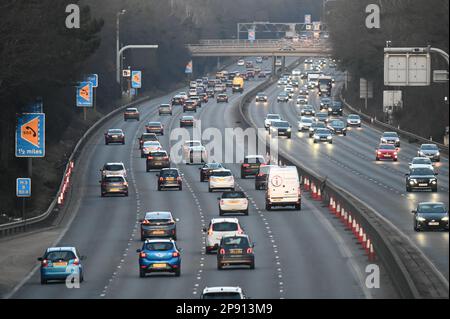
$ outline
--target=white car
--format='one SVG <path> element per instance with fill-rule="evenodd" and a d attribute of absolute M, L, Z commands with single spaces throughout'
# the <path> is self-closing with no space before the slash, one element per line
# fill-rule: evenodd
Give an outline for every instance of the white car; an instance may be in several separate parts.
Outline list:
<path fill-rule="evenodd" d="M 256 63 L 263 63 L 263 58 L 261 57 L 257 57 L 256 59 Z"/>
<path fill-rule="evenodd" d="M 238 59 L 237 65 L 240 66 L 244 66 L 245 65 L 245 61 L 241 59 L 239 61 Z"/>
<path fill-rule="evenodd" d="M 146 157 L 152 151 L 157 151 L 162 149 L 162 148 L 161 144 L 157 141 L 147 141 L 143 143 L 141 157 Z"/>
<path fill-rule="evenodd" d="M 179 95 L 182 99 L 187 100 L 188 98 L 188 94 L 185 92 L 180 92 L 176 95 Z"/>
<path fill-rule="evenodd" d="M 245 234 L 237 218 L 215 218 L 210 221 L 208 228 L 204 228 L 203 230 L 206 234 L 205 245 L 205 250 L 207 254 L 217 251 L 218 247 L 223 236 L 233 236 L 237 234 Z"/>
<path fill-rule="evenodd" d="M 355 114 L 349 114 L 347 118 L 347 126 L 356 126 L 361 127 L 361 119 L 359 115 Z"/>
<path fill-rule="evenodd" d="M 122 176 L 126 177 L 127 176 L 127 172 L 125 167 L 123 163 L 121 162 L 118 162 L 114 163 L 105 163 L 102 169 L 100 169 L 100 170 L 102 177 L 107 176 L 105 175 L 112 176 Z"/>
<path fill-rule="evenodd" d="M 414 157 L 410 163 L 409 164 L 409 169 L 417 168 L 421 167 L 425 167 L 430 169 L 434 171 L 434 168 L 433 163 L 430 158 L 424 157 Z"/>
<path fill-rule="evenodd" d="M 185 141 L 182 147 L 183 158 L 187 158 L 189 155 L 190 149 L 195 146 L 202 146 L 202 142 L 198 140 L 187 140 L 189 141 Z"/>
<path fill-rule="evenodd" d="M 306 105 L 308 104 L 308 96 L 304 96 L 302 95 L 297 97 L 297 101 L 296 102 L 297 106 Z"/>
<path fill-rule="evenodd" d="M 190 89 L 188 95 L 189 93 L 189 97 L 196 96 L 197 94 L 197 90 L 195 89 Z"/>
<path fill-rule="evenodd" d="M 293 93 L 295 89 L 294 88 L 292 85 L 287 85 L 284 89 L 285 92 L 289 93 Z"/>
<path fill-rule="evenodd" d="M 312 117 L 308 117 L 302 116 L 298 122 L 298 131 L 309 130 L 309 129 L 312 125 L 314 121 Z"/>
<path fill-rule="evenodd" d="M 267 115 L 264 121 L 264 125 L 266 129 L 269 129 L 272 121 L 275 120 L 281 120 L 281 116 L 278 114 L 267 114 Z"/>
<path fill-rule="evenodd" d="M 219 215 L 221 216 L 227 213 L 234 213 L 239 212 L 243 213 L 248 216 L 249 202 L 246 195 L 240 191 L 229 191 L 227 192 L 223 192 L 222 196 L 218 198 L 219 202 Z"/>
<path fill-rule="evenodd" d="M 219 169 L 221 170 L 216 170 L 212 171 L 210 176 L 209 179 L 209 185 L 208 189 L 210 193 L 217 189 L 221 190 L 226 189 L 228 189 L 234 191 L 235 187 L 235 181 L 231 171 L 226 169 Z"/>
<path fill-rule="evenodd" d="M 293 77 L 294 76 L 300 76 L 302 72 L 301 71 L 300 69 L 295 69 L 291 71 Z"/>
<path fill-rule="evenodd" d="M 203 291 L 201 297 L 201 299 L 221 299 L 219 300 L 226 299 L 247 299 L 241 287 L 206 287 Z"/>

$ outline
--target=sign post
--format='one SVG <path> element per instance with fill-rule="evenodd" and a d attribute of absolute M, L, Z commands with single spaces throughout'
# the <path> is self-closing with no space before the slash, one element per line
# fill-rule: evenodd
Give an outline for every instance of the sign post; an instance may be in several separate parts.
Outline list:
<path fill-rule="evenodd" d="M 138 88 L 139 90 L 142 86 L 142 72 L 140 71 L 132 71 L 131 74 L 131 88 L 135 89 L 135 92 L 137 96 Z M 131 91 L 130 89 L 130 93 L 131 95 Z"/>
<path fill-rule="evenodd" d="M 76 99 L 77 107 L 83 107 L 84 119 L 86 122 L 86 108 L 89 107 L 93 107 L 93 86 L 92 82 L 84 81 L 85 82 L 81 82 L 77 88 Z"/>
<path fill-rule="evenodd" d="M 365 100 L 365 109 L 369 108 L 368 107 L 368 99 L 372 99 L 373 97 L 373 82 L 371 81 L 367 81 L 366 79 L 362 78 L 360 78 L 360 98 Z"/>
<path fill-rule="evenodd" d="M 91 74 L 87 76 L 87 81 L 92 83 L 93 91 L 93 106 L 94 112 L 96 109 L 96 90 L 98 87 L 99 86 L 98 81 L 98 74 Z"/>
<path fill-rule="evenodd" d="M 26 198 L 32 197 L 31 196 L 31 178 L 17 178 L 16 181 L 16 197 L 21 198 L 22 200 L 22 221 L 26 222 L 26 217 L 25 213 L 26 207 Z M 26 227 L 26 224 L 24 224 L 24 227 Z"/>

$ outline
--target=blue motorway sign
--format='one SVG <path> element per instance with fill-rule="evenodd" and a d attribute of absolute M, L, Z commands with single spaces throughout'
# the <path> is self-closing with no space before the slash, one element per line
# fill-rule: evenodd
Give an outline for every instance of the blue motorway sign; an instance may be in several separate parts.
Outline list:
<path fill-rule="evenodd" d="M 132 71 L 131 78 L 132 88 L 141 88 L 142 86 L 142 72 L 140 71 Z"/>
<path fill-rule="evenodd" d="M 80 82 L 78 87 L 77 88 L 76 99 L 77 107 L 93 107 L 93 84 L 90 82 Z"/>
<path fill-rule="evenodd" d="M 45 113 L 24 113 L 19 116 L 17 124 L 16 133 L 16 157 L 45 157 Z"/>
<path fill-rule="evenodd" d="M 17 178 L 16 181 L 16 196 L 19 197 L 31 197 L 31 179 L 29 178 Z"/>
<path fill-rule="evenodd" d="M 91 82 L 93 87 L 93 88 L 97 88 L 98 86 L 98 74 L 92 74 L 88 75 L 86 80 L 87 82 Z"/>

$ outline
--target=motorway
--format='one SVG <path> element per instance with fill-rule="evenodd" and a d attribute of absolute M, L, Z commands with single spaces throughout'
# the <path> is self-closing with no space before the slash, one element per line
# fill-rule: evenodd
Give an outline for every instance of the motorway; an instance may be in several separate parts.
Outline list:
<path fill-rule="evenodd" d="M 184 173 L 184 191 L 157 191 L 155 172 L 145 172 L 145 160 L 141 159 L 137 144 L 137 138 L 144 130 L 146 121 L 160 119 L 164 125 L 166 132 L 178 127 L 178 122 L 183 113 L 180 107 L 175 107 L 174 115 L 159 117 L 157 113 L 157 104 L 170 101 L 171 94 L 140 105 L 141 122 L 124 122 L 122 116 L 117 116 L 106 123 L 102 129 L 119 128 L 124 130 L 127 140 L 125 145 L 104 145 L 102 131 L 92 138 L 83 151 L 82 156 L 76 167 L 78 174 L 74 181 L 68 209 L 74 217 L 73 221 L 64 226 L 62 237 L 58 245 L 74 245 L 88 258 L 84 261 L 85 279 L 80 289 L 67 289 L 64 283 L 51 283 L 45 286 L 40 285 L 38 272 L 33 272 L 12 297 L 19 298 L 198 298 L 204 286 L 229 285 L 240 285 L 252 299 L 263 298 L 395 298 L 396 294 L 386 275 L 382 276 L 382 288 L 369 292 L 364 285 L 364 269 L 367 263 L 366 257 L 349 233 L 331 217 L 327 210 L 305 196 L 302 211 L 279 211 L 265 212 L 264 207 L 264 191 L 255 191 L 253 179 L 239 180 L 239 164 L 225 163 L 234 173 L 238 187 L 247 193 L 251 203 L 249 216 L 238 217 L 246 232 L 255 243 L 256 270 L 238 269 L 217 271 L 215 255 L 204 255 L 204 236 L 201 230 L 211 218 L 218 217 L 217 193 L 208 193 L 207 183 L 200 183 L 198 165 L 173 164 Z M 182 249 L 182 276 L 177 278 L 170 275 L 155 275 L 139 279 L 136 249 L 141 247 L 138 221 L 146 211 L 169 210 L 178 218 L 178 244 Z M 221 130 L 236 127 L 240 121 L 240 115 L 237 105 L 241 94 L 230 94 L 229 104 L 218 104 L 212 99 L 195 114 L 196 118 L 202 121 L 202 128 L 215 127 Z M 127 168 L 130 185 L 130 197 L 100 197 L 99 170 L 105 162 L 122 161 Z M 252 113 L 259 122 L 271 108 L 287 115 L 296 109 L 271 103 L 266 106 L 252 107 Z M 322 153 L 341 152 L 340 147 L 343 143 L 339 141 L 325 151 L 316 150 L 308 155 L 318 161 L 310 163 L 314 167 L 323 161 L 328 169 L 333 167 L 332 161 L 321 157 Z M 298 134 L 292 141 L 287 141 L 285 147 L 303 148 L 299 154 L 308 153 L 304 147 L 309 144 Z M 172 143 L 167 133 L 159 139 L 167 151 Z M 347 173 L 346 180 L 355 178 L 344 169 L 335 169 L 340 177 Z M 382 169 L 369 168 L 373 163 L 368 161 L 363 166 L 369 174 Z M 253 80 L 246 83 L 246 91 L 256 86 L 261 80 Z M 273 100 L 278 89 L 274 87 L 268 90 Z M 369 131 L 365 128 L 360 132 L 366 140 Z M 389 193 L 379 190 L 380 194 L 389 198 Z M 262 68 L 269 69 L 270 65 L 267 60 Z M 369 149 L 360 140 L 361 148 Z M 351 164 L 360 157 L 356 157 L 346 164 Z M 40 251 L 35 253 L 36 257 L 42 255 Z M 347 139 L 354 139 L 353 132 Z M 352 190 L 360 188 L 351 185 Z M 401 201 L 391 200 L 399 205 Z M 241 69 L 235 66 L 229 69 Z"/>
<path fill-rule="evenodd" d="M 375 152 L 382 132 L 364 123 L 361 129 L 352 128 L 346 136 L 335 136 L 333 145 L 323 144 L 314 144 L 307 133 L 297 132 L 291 140 L 283 139 L 279 140 L 280 149 L 296 158 L 297 163 L 316 172 L 321 176 L 326 176 L 337 185 L 346 190 L 373 208 L 410 238 L 448 280 L 449 274 L 449 232 L 414 232 L 413 227 L 413 218 L 410 210 L 416 209 L 417 203 L 427 201 L 438 201 L 446 203 L 447 207 L 449 202 L 449 166 L 448 157 L 442 157 L 441 163 L 436 163 L 438 173 L 438 193 L 424 192 L 407 193 L 405 189 L 405 175 L 408 171 L 408 164 L 413 157 L 417 156 L 418 145 L 409 143 L 402 139 L 398 162 L 375 162 Z M 301 108 L 295 105 L 296 97 L 288 103 L 278 103 L 275 98 L 284 88 L 274 85 L 266 90 L 269 99 L 269 103 L 251 103 L 248 108 L 248 115 L 254 126 L 263 127 L 264 119 L 267 113 L 278 113 L 296 129 Z M 309 103 L 319 110 L 320 100 L 315 91 L 311 91 L 309 95 Z M 342 75 L 335 74 L 336 84 L 333 90 L 333 95 L 337 96 L 344 79 Z M 334 70 L 324 70 L 330 72 Z"/>

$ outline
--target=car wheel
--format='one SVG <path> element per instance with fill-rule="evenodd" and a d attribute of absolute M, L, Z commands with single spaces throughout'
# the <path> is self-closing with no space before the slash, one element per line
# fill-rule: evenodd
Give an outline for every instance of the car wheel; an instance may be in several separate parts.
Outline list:
<path fill-rule="evenodd" d="M 437 192 L 438 191 L 437 187 L 433 187 L 435 188 L 432 188 L 432 192 Z"/>
<path fill-rule="evenodd" d="M 175 270 L 175 275 L 176 277 L 180 277 L 181 273 L 181 268 L 179 268 Z"/>
<path fill-rule="evenodd" d="M 246 179 L 246 175 L 241 172 L 241 179 Z"/>
<path fill-rule="evenodd" d="M 217 265 L 218 270 L 222 270 L 223 268 L 222 264 L 218 262 Z"/>
<path fill-rule="evenodd" d="M 210 193 L 212 192 L 212 188 L 209 187 L 208 190 Z"/>
<path fill-rule="evenodd" d="M 406 192 L 411 192 L 411 188 L 410 187 L 406 187 Z"/>
<path fill-rule="evenodd" d="M 247 216 L 249 215 L 249 209 L 248 208 L 244 211 L 244 215 Z"/>
<path fill-rule="evenodd" d="M 297 211 L 301 210 L 301 204 L 296 204 L 295 206 L 295 210 L 299 210 Z"/>
<path fill-rule="evenodd" d="M 418 232 L 421 230 L 417 227 L 417 223 L 415 221 L 414 226 L 414 231 Z"/>
<path fill-rule="evenodd" d="M 145 241 L 146 238 L 141 234 L 140 238 L 141 242 Z"/>
<path fill-rule="evenodd" d="M 128 197 L 128 192 L 127 192 L 123 194 L 126 196 L 124 197 Z"/>
<path fill-rule="evenodd" d="M 183 188 L 181 184 L 179 187 L 179 191 L 182 191 Z"/>
<path fill-rule="evenodd" d="M 250 269 L 253 269 L 251 270 L 255 269 L 255 262 L 253 261 L 250 265 Z"/>
<path fill-rule="evenodd" d="M 157 189 L 159 191 L 161 191 L 161 187 L 159 185 Z"/>
<path fill-rule="evenodd" d="M 146 276 L 146 272 L 142 269 L 140 269 L 139 272 L 139 276 L 140 278 L 144 278 Z"/>
<path fill-rule="evenodd" d="M 219 208 L 219 216 L 223 216 L 224 215 L 223 211 Z"/>
<path fill-rule="evenodd" d="M 394 162 L 397 162 L 399 160 L 397 159 L 393 159 Z"/>
<path fill-rule="evenodd" d="M 266 204 L 266 209 L 267 211 L 271 211 L 272 207 L 270 204 Z"/>
<path fill-rule="evenodd" d="M 379 159 L 380 158 L 376 157 L 376 161 L 379 161 Z"/>
<path fill-rule="evenodd" d="M 316 144 L 317 144 L 317 141 L 315 139 L 313 143 Z"/>
<path fill-rule="evenodd" d="M 333 141 L 330 141 L 329 144 L 333 144 Z"/>
<path fill-rule="evenodd" d="M 204 177 L 203 179 L 202 175 L 200 175 L 200 182 L 204 182 Z"/>
<path fill-rule="evenodd" d="M 47 280 L 42 278 L 41 277 L 40 283 L 41 281 L 41 285 L 46 285 L 47 284 Z"/>

